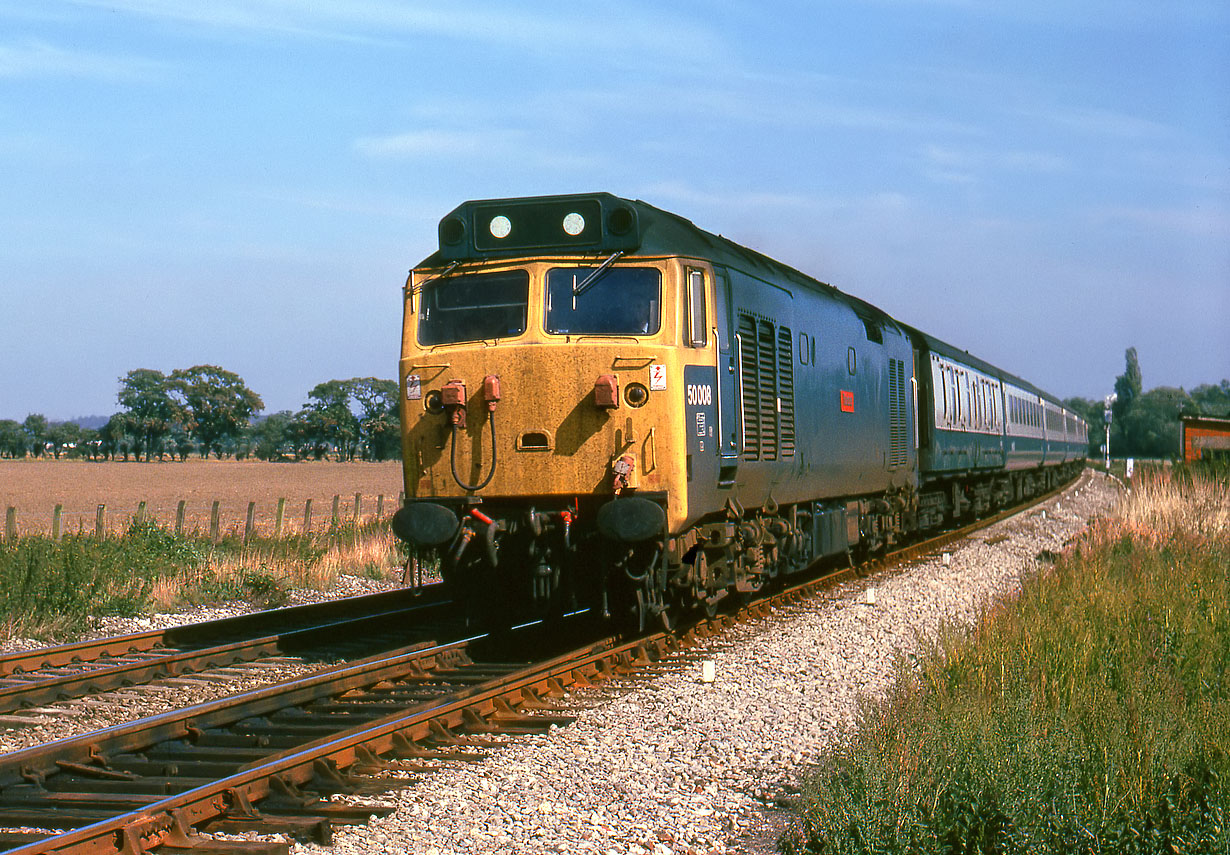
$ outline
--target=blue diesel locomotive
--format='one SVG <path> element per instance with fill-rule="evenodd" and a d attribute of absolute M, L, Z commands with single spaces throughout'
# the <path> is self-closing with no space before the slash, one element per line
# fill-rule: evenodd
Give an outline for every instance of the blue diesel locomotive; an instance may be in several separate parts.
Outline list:
<path fill-rule="evenodd" d="M 873 554 L 908 537 L 1004 507 L 1064 482 L 1080 472 L 1087 447 L 1086 423 L 1032 384 L 891 317 L 866 302 L 644 202 L 600 193 L 466 202 L 440 221 L 439 249 L 413 270 L 406 284 L 400 382 L 407 501 L 392 523 L 417 562 L 438 557 L 442 575 L 482 620 L 515 621 L 593 609 L 605 615 L 633 614 L 641 627 L 696 607 L 711 612 L 730 594 L 751 592 L 829 556 Z"/>

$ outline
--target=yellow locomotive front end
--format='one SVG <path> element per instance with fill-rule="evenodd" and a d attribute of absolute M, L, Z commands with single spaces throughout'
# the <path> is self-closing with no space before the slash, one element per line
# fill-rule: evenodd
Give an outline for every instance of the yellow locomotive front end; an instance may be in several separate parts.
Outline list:
<path fill-rule="evenodd" d="M 468 203 L 441 221 L 441 249 L 412 272 L 405 289 L 405 315 L 400 369 L 406 504 L 393 521 L 396 533 L 411 544 L 416 560 L 438 555 L 443 576 L 481 621 L 500 623 L 594 609 L 608 615 L 632 611 L 643 621 L 661 611 L 666 535 L 687 517 L 682 379 L 685 365 L 716 362 L 709 348 L 686 347 L 689 289 L 704 287 L 695 266 L 665 254 L 638 254 L 636 213 L 601 195 Z"/>

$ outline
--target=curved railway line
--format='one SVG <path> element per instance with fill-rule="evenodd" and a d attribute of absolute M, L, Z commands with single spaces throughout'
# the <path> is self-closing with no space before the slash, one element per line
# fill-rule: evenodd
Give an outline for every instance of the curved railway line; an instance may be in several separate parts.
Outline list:
<path fill-rule="evenodd" d="M 220 839 L 205 834 L 251 832 L 282 834 L 297 839 L 328 843 L 333 825 L 361 823 L 387 809 L 332 797 L 370 795 L 408 785 L 406 777 L 428 773 L 441 761 L 472 761 L 496 734 L 539 732 L 572 720 L 554 701 L 573 688 L 636 672 L 677 657 L 692 637 L 708 637 L 733 621 L 730 615 L 694 625 L 682 637 L 663 633 L 628 641 L 612 637 L 530 665 L 480 653 L 481 635 L 443 643 L 427 642 L 258 690 L 0 756 L 0 850 L 29 855 L 37 853 L 287 852 L 289 843 Z M 1015 509 L 890 554 L 873 566 L 846 567 L 749 605 L 744 611 L 758 615 L 864 572 L 906 562 L 1052 497 L 1054 492 Z"/>

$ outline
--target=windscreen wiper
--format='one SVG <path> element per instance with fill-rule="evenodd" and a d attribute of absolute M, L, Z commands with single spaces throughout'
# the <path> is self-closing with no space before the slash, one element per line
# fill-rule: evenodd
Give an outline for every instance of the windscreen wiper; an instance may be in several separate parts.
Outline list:
<path fill-rule="evenodd" d="M 580 283 L 574 284 L 573 289 L 573 297 L 579 296 L 594 285 L 600 277 L 604 274 L 611 264 L 624 255 L 624 250 L 617 250 L 609 257 L 597 268 L 584 278 Z"/>

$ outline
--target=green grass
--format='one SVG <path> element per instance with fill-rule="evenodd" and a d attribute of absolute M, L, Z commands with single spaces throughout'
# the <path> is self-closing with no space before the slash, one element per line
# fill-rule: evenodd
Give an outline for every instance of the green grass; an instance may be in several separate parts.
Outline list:
<path fill-rule="evenodd" d="M 1018 598 L 1000 604 L 972 628 L 947 626 L 912 660 L 903 661 L 890 697 L 865 707 L 856 736 L 831 754 L 805 786 L 803 822 L 780 843 L 785 852 L 865 853 L 1098 852 L 1230 852 L 1230 497 L 1226 482 L 1182 471 L 1138 477 L 1120 519 L 1100 522 L 1047 573 L 1027 582 Z"/>
<path fill-rule="evenodd" d="M 133 519 L 123 536 L 98 538 L 81 533 L 66 535 L 58 541 L 38 535 L 0 543 L 0 628 L 9 634 L 39 638 L 68 637 L 87 631 L 96 617 L 136 615 L 231 600 L 245 600 L 263 608 L 285 605 L 294 586 L 328 590 L 339 573 L 348 572 L 378 579 L 399 557 L 385 526 L 375 523 L 342 526 L 330 533 L 269 538 L 224 537 L 216 543 L 198 534 L 180 534 L 147 519 Z"/>

